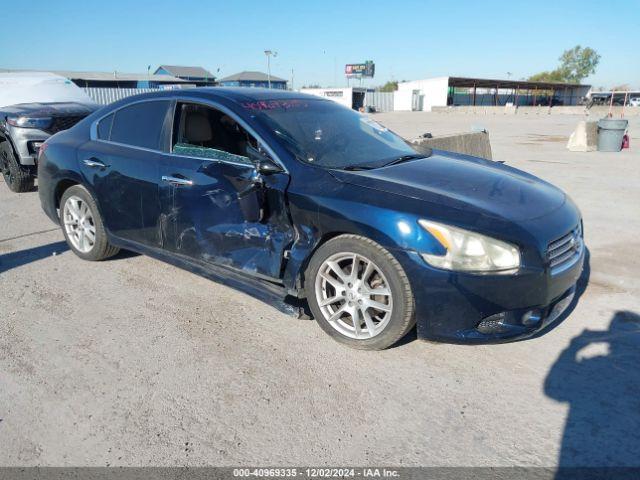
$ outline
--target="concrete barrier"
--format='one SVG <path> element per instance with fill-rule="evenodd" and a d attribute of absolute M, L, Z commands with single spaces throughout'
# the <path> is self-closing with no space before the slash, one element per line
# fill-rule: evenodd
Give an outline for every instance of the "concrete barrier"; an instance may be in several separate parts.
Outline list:
<path fill-rule="evenodd" d="M 566 148 L 570 151 L 582 152 L 595 151 L 597 148 L 598 136 L 597 123 L 596 121 L 580 121 L 574 131 L 571 135 Z"/>
<path fill-rule="evenodd" d="M 420 137 L 409 142 L 419 152 L 424 152 L 432 148 L 470 155 L 492 160 L 492 155 L 488 132 L 483 131 L 481 132 L 475 132 L 447 135 L 429 138 Z"/>

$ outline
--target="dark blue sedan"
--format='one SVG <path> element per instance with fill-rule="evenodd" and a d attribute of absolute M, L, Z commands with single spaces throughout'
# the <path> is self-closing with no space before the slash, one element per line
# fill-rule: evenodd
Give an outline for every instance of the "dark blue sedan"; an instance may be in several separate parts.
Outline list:
<path fill-rule="evenodd" d="M 419 153 L 397 135 L 367 117 L 325 99 L 289 92 L 255 89 L 204 88 L 136 96 L 105 107 L 67 131 L 54 135 L 41 150 L 38 167 L 40 199 L 47 215 L 61 226 L 70 248 L 81 258 L 95 261 L 113 256 L 122 248 L 154 256 L 266 298 L 278 298 L 282 305 L 307 305 L 320 326 L 337 341 L 359 349 L 384 349 L 401 339 L 417 323 L 418 337 L 456 342 L 493 342 L 530 335 L 558 317 L 570 302 L 583 265 L 584 249 L 581 216 L 573 202 L 559 189 L 527 173 L 491 161 L 440 151 Z"/>

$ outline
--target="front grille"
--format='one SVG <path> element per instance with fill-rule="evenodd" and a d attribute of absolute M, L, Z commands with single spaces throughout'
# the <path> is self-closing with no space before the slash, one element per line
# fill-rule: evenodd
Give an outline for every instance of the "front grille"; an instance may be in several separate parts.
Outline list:
<path fill-rule="evenodd" d="M 581 255 L 583 247 L 583 243 L 581 227 L 577 226 L 572 231 L 553 241 L 548 245 L 547 252 L 547 260 L 552 271 L 568 266 L 576 261 Z"/>
<path fill-rule="evenodd" d="M 54 117 L 51 125 L 46 131 L 52 135 L 56 133 L 70 128 L 73 126 L 85 117 L 84 115 L 75 115 L 77 116 L 72 116 Z"/>

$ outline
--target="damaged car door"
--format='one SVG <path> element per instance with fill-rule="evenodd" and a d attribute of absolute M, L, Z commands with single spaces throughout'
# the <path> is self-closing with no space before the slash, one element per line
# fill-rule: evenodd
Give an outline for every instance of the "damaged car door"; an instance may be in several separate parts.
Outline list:
<path fill-rule="evenodd" d="M 285 196 L 289 177 L 263 150 L 260 143 L 231 114 L 207 105 L 179 101 L 175 108 L 170 150 L 161 166 L 161 180 L 160 192 L 165 249 L 201 262 L 228 266 L 255 275 L 276 279 L 280 277 L 285 250 L 293 241 L 293 230 L 286 207 Z"/>

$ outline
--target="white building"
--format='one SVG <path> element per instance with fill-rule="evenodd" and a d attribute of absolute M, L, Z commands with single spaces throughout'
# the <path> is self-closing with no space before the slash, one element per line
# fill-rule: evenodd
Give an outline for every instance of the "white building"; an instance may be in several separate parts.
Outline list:
<path fill-rule="evenodd" d="M 398 89 L 394 94 L 394 111 L 431 111 L 433 107 L 458 106 L 503 106 L 507 105 L 524 106 L 535 106 L 578 105 L 587 94 L 591 85 L 550 82 L 535 82 L 512 80 L 502 80 L 456 77 L 436 77 L 427 79 L 402 82 L 398 84 Z"/>
<path fill-rule="evenodd" d="M 366 89 L 364 88 L 350 87 L 348 88 L 304 88 L 300 89 L 300 92 L 330 99 L 344 106 L 357 110 L 364 106 L 364 104 Z"/>

